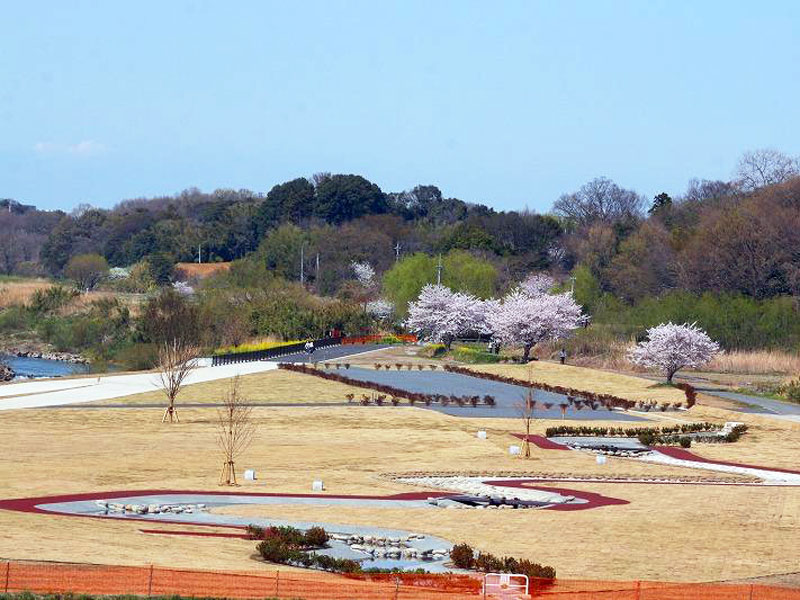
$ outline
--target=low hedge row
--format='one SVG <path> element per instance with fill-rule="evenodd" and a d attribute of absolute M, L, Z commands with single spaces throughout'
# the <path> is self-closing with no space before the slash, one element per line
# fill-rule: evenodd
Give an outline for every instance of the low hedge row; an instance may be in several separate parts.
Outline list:
<path fill-rule="evenodd" d="M 725 436 L 713 435 L 705 435 L 690 437 L 678 434 L 662 434 L 655 430 L 643 430 L 637 437 L 640 442 L 646 446 L 661 445 L 679 445 L 685 448 L 690 447 L 692 442 L 711 443 L 733 443 L 739 440 L 740 438 L 748 429 L 746 425 L 737 425 L 729 432 Z"/>
<path fill-rule="evenodd" d="M 280 363 L 279 368 L 286 370 L 319 377 L 328 380 L 368 389 L 378 392 L 378 396 L 371 398 L 365 395 L 361 400 L 361 405 L 368 405 L 374 403 L 380 405 L 384 404 L 390 395 L 390 402 L 394 405 L 399 404 L 399 398 L 407 398 L 411 405 L 420 402 L 428 406 L 435 402 L 445 406 L 451 404 L 476 407 L 479 405 L 492 407 L 496 405 L 495 397 L 489 395 L 481 396 L 462 396 L 435 394 L 426 394 L 408 391 L 383 384 L 351 378 L 339 373 L 325 372 L 303 364 L 299 365 L 290 363 Z M 354 394 L 347 394 L 347 400 L 354 401 Z"/>
<path fill-rule="evenodd" d="M 627 410 L 638 407 L 644 410 L 649 410 L 657 406 L 662 410 L 666 410 L 669 404 L 657 404 L 652 402 L 634 401 L 609 394 L 589 392 L 563 386 L 552 385 L 540 382 L 531 382 L 516 378 L 497 374 L 483 372 L 452 365 L 444 365 L 444 370 L 455 373 L 526 387 L 531 387 L 545 391 L 567 396 L 581 398 L 590 405 L 598 404 L 611 408 L 615 407 Z M 696 390 L 689 384 L 679 384 L 675 386 L 685 391 L 688 408 L 696 404 Z M 671 404 L 676 408 L 681 404 L 676 402 Z"/>
<path fill-rule="evenodd" d="M 546 580 L 553 581 L 556 577 L 556 570 L 552 567 L 543 565 L 524 559 L 518 559 L 511 557 L 498 557 L 488 553 L 476 553 L 474 549 L 466 543 L 454 545 L 450 553 L 451 560 L 457 568 L 473 570 L 488 573 L 509 573 L 527 575 L 530 580 Z"/>
<path fill-rule="evenodd" d="M 680 425 L 648 428 L 599 427 L 562 425 L 547 428 L 545 433 L 547 437 L 562 436 L 582 437 L 591 436 L 614 437 L 636 437 L 642 433 L 647 432 L 662 435 L 680 434 L 706 432 L 719 431 L 722 427 L 705 421 L 701 423 L 685 423 Z"/>

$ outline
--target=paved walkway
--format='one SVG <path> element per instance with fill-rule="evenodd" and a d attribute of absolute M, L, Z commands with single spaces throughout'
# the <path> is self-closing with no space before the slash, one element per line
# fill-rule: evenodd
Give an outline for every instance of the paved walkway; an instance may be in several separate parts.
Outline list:
<path fill-rule="evenodd" d="M 134 394 L 160 390 L 158 376 L 154 371 L 121 375 L 103 375 L 99 377 L 86 377 L 71 379 L 56 378 L 12 383 L 0 386 L 0 411 L 25 408 L 42 408 L 86 403 L 123 397 Z M 277 368 L 277 362 L 259 361 L 213 367 L 203 366 L 196 369 L 187 378 L 186 385 L 269 371 Z M 280 359 L 289 362 L 322 361 L 337 360 L 352 356 L 386 348 L 386 345 L 348 345 L 325 348 L 315 351 L 310 357 L 304 353 L 289 355 Z"/>
<path fill-rule="evenodd" d="M 158 375 L 153 372 L 82 378 L 70 380 L 54 379 L 9 384 L 0 388 L 0 411 L 5 410 L 25 408 L 36 408 L 76 404 L 111 399 L 160 389 Z M 190 373 L 186 380 L 186 385 L 211 381 L 277 369 L 276 363 L 266 362 L 254 362 L 214 367 L 200 367 Z"/>
<path fill-rule="evenodd" d="M 732 409 L 740 412 L 766 415 L 782 419 L 800 422 L 800 404 L 790 403 L 762 397 L 727 391 L 711 388 L 697 388 L 698 392 L 734 401 L 743 404 L 739 407 L 735 407 Z"/>
<path fill-rule="evenodd" d="M 412 392 L 461 396 L 488 395 L 495 396 L 496 407 L 479 406 L 474 408 L 470 405 L 462 407 L 451 404 L 445 407 L 438 404 L 427 405 L 417 402 L 417 406 L 460 417 L 499 418 L 519 418 L 519 405 L 523 402 L 528 389 L 524 387 L 440 370 L 434 371 L 390 371 L 367 369 L 354 367 L 340 373 L 354 379 L 379 383 Z M 644 419 L 625 412 L 602 409 L 596 411 L 585 408 L 578 412 L 570 406 L 566 415 L 567 419 L 576 420 L 644 421 Z M 565 400 L 565 396 L 536 389 L 535 396 L 537 403 L 553 403 L 550 409 L 538 405 L 534 412 L 535 419 L 561 419 L 560 403 Z"/>

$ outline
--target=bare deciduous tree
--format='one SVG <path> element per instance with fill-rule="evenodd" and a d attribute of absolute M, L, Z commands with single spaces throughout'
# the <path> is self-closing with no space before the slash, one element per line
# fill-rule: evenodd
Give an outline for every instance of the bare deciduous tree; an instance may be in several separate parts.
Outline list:
<path fill-rule="evenodd" d="M 175 399 L 179 393 L 186 378 L 198 365 L 199 348 L 176 338 L 171 341 L 165 342 L 159 347 L 157 368 L 161 387 L 167 397 L 168 403 L 161 422 L 180 422 L 175 407 Z"/>
<path fill-rule="evenodd" d="M 235 460 L 250 444 L 255 433 L 255 424 L 252 419 L 252 407 L 247 404 L 247 400 L 240 394 L 240 381 L 237 375 L 232 381 L 222 406 L 217 412 L 217 442 L 224 456 L 224 461 L 219 480 L 219 485 L 236 485 Z"/>
<path fill-rule="evenodd" d="M 554 212 L 569 219 L 582 226 L 588 225 L 596 222 L 612 223 L 640 216 L 645 198 L 634 191 L 624 189 L 605 177 L 601 177 L 593 180 L 584 185 L 575 193 L 562 195 L 554 204 Z"/>
<path fill-rule="evenodd" d="M 744 190 L 751 191 L 766 186 L 785 182 L 793 177 L 800 175 L 800 166 L 798 160 L 773 149 L 761 149 L 744 153 L 740 159 L 737 168 L 736 175 L 738 183 Z"/>

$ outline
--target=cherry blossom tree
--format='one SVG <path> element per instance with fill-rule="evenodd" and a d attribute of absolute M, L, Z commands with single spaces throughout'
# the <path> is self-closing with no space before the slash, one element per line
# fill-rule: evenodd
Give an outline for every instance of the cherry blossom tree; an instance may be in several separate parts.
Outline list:
<path fill-rule="evenodd" d="M 429 284 L 422 289 L 417 300 L 409 303 L 408 314 L 405 324 L 410 331 L 417 333 L 420 338 L 442 343 L 449 349 L 454 339 L 458 336 L 470 331 L 474 331 L 477 324 L 483 323 L 483 302 L 468 294 L 453 291 L 443 285 L 433 285 Z"/>
<path fill-rule="evenodd" d="M 707 363 L 719 352 L 720 346 L 710 338 L 705 331 L 696 326 L 696 323 L 679 325 L 669 322 L 652 328 L 647 331 L 647 340 L 641 342 L 629 351 L 628 358 L 632 363 L 651 368 L 657 368 L 666 375 L 667 382 L 671 382 L 675 373 L 682 368 L 697 368 Z"/>
<path fill-rule="evenodd" d="M 393 303 L 384 299 L 376 299 L 378 300 L 371 301 L 366 304 L 366 312 L 379 321 L 387 321 L 394 313 L 395 308 Z"/>
<path fill-rule="evenodd" d="M 540 342 L 560 339 L 567 336 L 578 327 L 582 309 L 574 300 L 570 293 L 550 295 L 546 294 L 533 296 L 520 288 L 509 294 L 485 316 L 495 339 L 502 344 L 523 346 L 523 359 L 528 362 L 531 349 Z"/>
<path fill-rule="evenodd" d="M 543 273 L 535 273 L 530 275 L 519 284 L 519 289 L 531 296 L 540 296 L 549 292 L 555 285 L 554 279 L 548 275 Z"/>
<path fill-rule="evenodd" d="M 375 269 L 366 261 L 362 262 L 354 261 L 350 263 L 352 269 L 358 282 L 365 288 L 371 288 L 375 282 Z"/>

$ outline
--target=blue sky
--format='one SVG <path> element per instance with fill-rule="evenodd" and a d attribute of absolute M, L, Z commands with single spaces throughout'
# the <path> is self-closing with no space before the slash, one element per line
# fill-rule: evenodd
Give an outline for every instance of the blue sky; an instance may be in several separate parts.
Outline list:
<path fill-rule="evenodd" d="M 124 198 L 175 193 L 193 185 L 205 190 L 228 187 L 267 191 L 275 183 L 321 171 L 360 173 L 392 192 L 423 183 L 437 184 L 446 194 L 504 209 L 528 207 L 545 212 L 558 196 L 601 174 L 647 195 L 683 192 L 690 177 L 729 179 L 742 151 L 766 146 L 800 155 L 800 2 L 623 1 L 473 2 L 464 1 L 348 2 L 22 2 L 0 1 L 0 195 L 48 208 L 70 208 L 82 202 L 108 207 Z"/>

